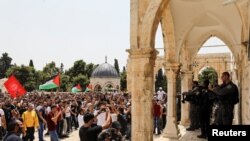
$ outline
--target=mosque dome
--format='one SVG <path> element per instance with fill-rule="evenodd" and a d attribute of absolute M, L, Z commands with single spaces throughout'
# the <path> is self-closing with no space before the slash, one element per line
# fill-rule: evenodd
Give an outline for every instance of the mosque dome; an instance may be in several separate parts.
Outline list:
<path fill-rule="evenodd" d="M 99 65 L 92 73 L 91 77 L 94 78 L 104 78 L 102 77 L 109 78 L 115 78 L 119 77 L 119 76 L 115 68 L 111 65 L 107 63 L 102 63 L 104 64 Z"/>

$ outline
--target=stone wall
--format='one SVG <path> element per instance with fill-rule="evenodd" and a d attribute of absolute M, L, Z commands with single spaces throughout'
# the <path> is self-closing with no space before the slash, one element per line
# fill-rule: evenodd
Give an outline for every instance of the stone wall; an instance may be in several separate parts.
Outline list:
<path fill-rule="evenodd" d="M 90 83 L 93 87 L 93 89 L 94 89 L 96 85 L 100 85 L 102 87 L 102 91 L 105 91 L 105 85 L 106 87 L 109 83 L 110 84 L 114 87 L 112 88 L 116 88 L 116 86 L 119 86 L 119 91 L 120 89 L 120 78 L 90 78 Z"/>

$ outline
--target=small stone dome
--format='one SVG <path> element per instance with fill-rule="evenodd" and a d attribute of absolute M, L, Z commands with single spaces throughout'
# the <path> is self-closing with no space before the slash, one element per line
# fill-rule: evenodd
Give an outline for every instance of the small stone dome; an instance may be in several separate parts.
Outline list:
<path fill-rule="evenodd" d="M 102 77 L 109 78 L 115 78 L 119 77 L 119 76 L 115 68 L 111 65 L 107 63 L 102 63 L 104 64 L 99 65 L 92 73 L 91 77 L 96 78 L 104 78 Z"/>

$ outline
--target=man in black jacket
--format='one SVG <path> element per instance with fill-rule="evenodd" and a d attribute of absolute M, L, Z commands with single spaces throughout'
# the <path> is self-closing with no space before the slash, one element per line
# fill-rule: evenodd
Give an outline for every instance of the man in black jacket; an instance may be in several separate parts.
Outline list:
<path fill-rule="evenodd" d="M 223 82 L 221 85 L 213 90 L 216 94 L 218 98 L 218 104 L 219 104 L 215 119 L 215 124 L 218 125 L 232 125 L 233 119 L 234 117 L 233 112 L 235 103 L 236 105 L 239 101 L 239 92 L 237 86 L 232 82 L 230 78 L 230 74 L 227 72 L 223 72 L 221 78 Z"/>
<path fill-rule="evenodd" d="M 107 116 L 107 118 L 105 122 L 102 126 L 97 125 L 93 126 L 94 119 L 97 118 L 91 113 L 86 113 L 84 116 L 84 125 L 81 126 L 79 132 L 80 141 L 98 141 L 98 138 L 99 132 L 100 134 L 103 129 L 107 129 L 110 125 L 111 121 L 111 118 L 109 108 L 106 108 Z M 103 110 L 100 111 L 103 112 L 105 111 Z M 98 113 L 99 115 L 100 113 L 100 112 Z"/>
<path fill-rule="evenodd" d="M 204 80 L 203 85 L 201 87 L 201 92 L 198 99 L 199 103 L 200 111 L 200 118 L 201 134 L 196 137 L 201 138 L 207 138 L 208 132 L 208 127 L 210 124 L 210 120 L 212 109 L 213 103 L 215 99 L 215 95 L 212 91 L 208 89 L 209 81 L 210 80 Z"/>

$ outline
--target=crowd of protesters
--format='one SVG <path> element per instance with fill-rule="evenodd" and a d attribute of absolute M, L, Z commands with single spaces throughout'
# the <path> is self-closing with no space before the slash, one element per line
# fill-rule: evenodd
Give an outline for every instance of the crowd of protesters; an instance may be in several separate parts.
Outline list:
<path fill-rule="evenodd" d="M 40 141 L 44 141 L 44 135 L 49 135 L 51 140 L 52 141 L 57 141 L 61 138 L 68 138 L 71 132 L 80 128 L 79 133 L 79 137 L 81 141 L 92 140 L 93 134 L 97 138 L 93 140 L 115 140 L 119 141 L 121 140 L 130 139 L 131 121 L 131 96 L 127 93 L 120 93 L 116 92 L 108 93 L 95 93 L 91 92 L 85 93 L 71 93 L 49 92 L 45 93 L 41 92 L 34 92 L 32 93 L 28 93 L 20 98 L 11 99 L 8 94 L 0 93 L 0 114 L 1 118 L 0 123 L 0 138 L 6 141 L 13 137 L 9 135 L 14 132 L 22 141 L 33 141 L 35 132 L 37 129 L 38 139 Z M 16 131 L 14 125 L 19 125 Z M 95 128 L 91 129 L 95 124 Z"/>

